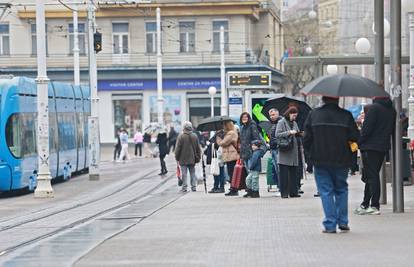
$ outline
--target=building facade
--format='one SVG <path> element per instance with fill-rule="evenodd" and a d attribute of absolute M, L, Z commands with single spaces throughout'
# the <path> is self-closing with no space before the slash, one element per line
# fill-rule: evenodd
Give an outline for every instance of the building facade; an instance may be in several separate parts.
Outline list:
<path fill-rule="evenodd" d="M 201 119 L 210 115 L 210 98 L 207 91 L 210 86 L 220 87 L 220 75 L 219 30 L 222 25 L 225 30 L 225 59 L 227 71 L 270 71 L 272 75 L 272 90 L 277 91 L 283 78 L 280 68 L 280 59 L 283 54 L 283 43 L 282 26 L 279 16 L 279 9 L 273 1 L 245 1 L 241 0 L 217 1 L 153 1 L 147 4 L 119 4 L 114 1 L 97 3 L 96 16 L 97 30 L 102 33 L 102 51 L 97 54 L 99 110 L 102 143 L 109 143 L 114 141 L 116 130 L 121 127 L 126 128 L 131 134 L 138 129 L 142 130 L 146 125 L 157 120 L 156 49 L 157 34 L 156 30 L 155 11 L 157 7 L 161 7 L 164 102 L 164 119 L 166 124 L 179 127 L 184 120 L 189 120 L 196 124 Z M 12 74 L 32 77 L 36 77 L 36 50 L 35 1 L 17 0 L 7 7 L 0 24 L 0 71 L 4 74 Z M 53 80 L 73 81 L 73 30 L 72 11 L 63 5 L 46 5 L 47 57 L 48 77 Z M 77 8 L 79 16 L 79 40 L 81 75 L 81 83 L 88 84 L 88 48 L 86 6 L 78 5 L 71 8 Z M 215 98 L 215 114 L 220 112 L 220 92 Z"/>

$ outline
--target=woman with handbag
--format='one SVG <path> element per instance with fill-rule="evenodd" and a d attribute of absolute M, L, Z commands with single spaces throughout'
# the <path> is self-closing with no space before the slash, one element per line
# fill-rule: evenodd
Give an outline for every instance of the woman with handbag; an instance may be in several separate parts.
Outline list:
<path fill-rule="evenodd" d="M 284 114 L 284 118 L 279 121 L 276 128 L 276 137 L 279 150 L 278 161 L 280 172 L 280 181 L 279 187 L 282 198 L 295 197 L 300 197 L 299 192 L 298 194 L 297 177 L 296 173 L 299 165 L 299 153 L 297 135 L 298 137 L 301 133 L 295 120 L 296 120 L 298 113 L 298 109 L 294 106 L 290 106 Z"/>
<path fill-rule="evenodd" d="M 231 179 L 233 175 L 234 168 L 239 157 L 238 148 L 237 150 L 238 135 L 235 129 L 235 127 L 232 121 L 226 121 L 224 124 L 224 137 L 216 136 L 216 143 L 221 147 L 222 151 L 222 160 L 227 166 L 227 171 L 230 178 Z M 238 195 L 238 190 L 230 187 L 230 191 L 225 195 L 227 196 Z"/>

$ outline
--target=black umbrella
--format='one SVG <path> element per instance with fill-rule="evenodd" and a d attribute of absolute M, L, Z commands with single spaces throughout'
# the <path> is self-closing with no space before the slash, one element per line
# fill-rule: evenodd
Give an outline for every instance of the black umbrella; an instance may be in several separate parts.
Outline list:
<path fill-rule="evenodd" d="M 272 108 L 276 108 L 279 112 L 281 114 L 283 114 L 290 106 L 294 106 L 297 107 L 298 111 L 298 116 L 296 120 L 300 129 L 303 130 L 303 125 L 308 115 L 311 110 L 311 107 L 305 102 L 299 99 L 292 97 L 282 96 L 274 98 L 265 101 L 265 104 L 262 110 L 262 113 L 270 120 L 269 112 Z"/>
<path fill-rule="evenodd" d="M 324 76 L 319 78 L 313 81 L 304 87 L 301 92 L 306 95 L 318 95 L 334 97 L 363 97 L 367 98 L 382 97 L 389 97 L 389 95 L 380 85 L 373 81 L 369 79 L 360 76 L 349 74 L 339 74 L 335 75 Z"/>
<path fill-rule="evenodd" d="M 205 131 L 215 131 L 222 130 L 224 126 L 224 122 L 228 121 L 232 121 L 234 122 L 230 117 L 226 116 L 214 116 L 216 117 L 212 117 L 201 120 L 196 130 L 204 132 Z"/>

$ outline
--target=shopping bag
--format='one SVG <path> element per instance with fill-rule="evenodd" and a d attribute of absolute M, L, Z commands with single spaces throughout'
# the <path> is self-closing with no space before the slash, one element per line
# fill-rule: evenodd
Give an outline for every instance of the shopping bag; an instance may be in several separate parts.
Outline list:
<path fill-rule="evenodd" d="M 212 150 L 212 155 L 210 168 L 210 172 L 213 176 L 217 176 L 220 175 L 220 170 L 219 161 L 217 157 L 217 153 L 213 148 Z"/>
<path fill-rule="evenodd" d="M 182 186 L 183 182 L 182 179 L 182 175 L 180 166 L 177 162 L 176 174 L 178 181 L 178 186 Z"/>
<path fill-rule="evenodd" d="M 234 168 L 233 175 L 231 181 L 231 187 L 235 189 L 241 190 L 242 189 L 246 189 L 246 182 L 247 172 L 244 166 L 241 161 L 242 160 L 238 160 Z"/>

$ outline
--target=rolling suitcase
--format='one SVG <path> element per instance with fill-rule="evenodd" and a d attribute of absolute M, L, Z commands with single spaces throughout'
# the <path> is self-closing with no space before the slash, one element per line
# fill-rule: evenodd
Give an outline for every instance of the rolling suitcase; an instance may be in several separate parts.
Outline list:
<path fill-rule="evenodd" d="M 246 180 L 247 172 L 240 160 L 238 160 L 234 168 L 233 177 L 232 175 L 231 183 L 231 187 L 235 189 L 241 190 L 242 189 L 246 189 Z"/>
<path fill-rule="evenodd" d="M 267 186 L 267 191 L 270 192 L 270 190 L 273 188 L 271 187 L 276 185 L 276 181 L 274 180 L 273 173 L 273 161 L 272 157 L 269 157 L 267 160 L 267 166 L 266 170 L 267 170 L 266 174 Z"/>

